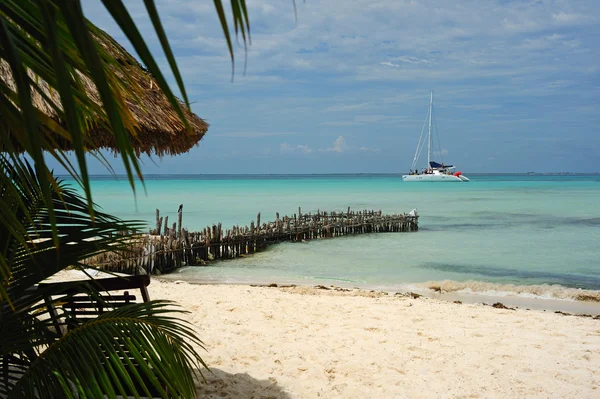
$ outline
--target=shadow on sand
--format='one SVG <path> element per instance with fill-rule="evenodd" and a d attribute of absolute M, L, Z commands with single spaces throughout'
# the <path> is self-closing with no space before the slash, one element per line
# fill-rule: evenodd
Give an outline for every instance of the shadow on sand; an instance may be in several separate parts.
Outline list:
<path fill-rule="evenodd" d="M 246 398 L 283 399 L 290 399 L 292 398 L 282 387 L 277 384 L 276 380 L 271 378 L 263 380 L 257 379 L 245 373 L 232 374 L 216 368 L 211 368 L 212 373 L 204 369 L 201 371 L 208 382 L 205 383 L 201 381 L 197 382 L 197 398 L 238 398 L 242 399 Z"/>

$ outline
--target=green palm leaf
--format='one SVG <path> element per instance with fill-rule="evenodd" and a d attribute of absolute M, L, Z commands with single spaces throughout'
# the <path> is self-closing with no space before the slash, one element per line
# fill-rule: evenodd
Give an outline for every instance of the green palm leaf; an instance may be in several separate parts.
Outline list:
<path fill-rule="evenodd" d="M 123 235 L 124 230 L 134 233 L 144 226 L 141 222 L 125 222 L 95 209 L 93 218 L 88 212 L 88 206 L 84 199 L 71 188 L 58 180 L 56 186 L 52 185 L 47 188 L 51 195 L 54 220 L 50 219 L 49 208 L 43 196 L 42 183 L 35 172 L 25 160 L 23 168 L 19 163 L 12 162 L 0 155 L 0 175 L 6 180 L 10 179 L 12 184 L 0 192 L 0 218 L 7 223 L 0 224 L 0 236 L 5 246 L 1 256 L 10 263 L 10 278 L 3 284 L 10 299 L 19 298 L 26 289 L 69 266 L 76 266 L 85 259 L 100 253 L 119 250 L 126 250 L 126 242 L 132 239 L 132 235 Z M 52 225 L 60 232 L 53 240 Z"/>
<path fill-rule="evenodd" d="M 94 398 L 102 396 L 131 395 L 139 397 L 135 392 L 142 392 L 148 396 L 175 397 L 195 397 L 195 388 L 192 370 L 206 366 L 195 349 L 204 347 L 189 324 L 176 317 L 186 312 L 173 308 L 173 303 L 166 301 L 152 301 L 146 303 L 130 305 L 108 312 L 70 332 L 53 343 L 33 361 L 21 378 L 14 386 L 9 397 L 20 398 L 34 397 L 47 398 L 61 397 L 76 389 L 81 398 Z"/>

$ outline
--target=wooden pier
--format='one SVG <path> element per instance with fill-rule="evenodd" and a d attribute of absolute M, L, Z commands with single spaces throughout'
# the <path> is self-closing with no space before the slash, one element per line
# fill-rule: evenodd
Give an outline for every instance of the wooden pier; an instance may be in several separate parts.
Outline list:
<path fill-rule="evenodd" d="M 210 261 L 232 259 L 263 251 L 270 245 L 283 242 L 295 242 L 360 234 L 398 232 L 418 232 L 418 217 L 417 213 L 385 215 L 380 211 L 351 211 L 349 207 L 347 212 L 320 212 L 303 214 L 300 207 L 297 214 L 280 217 L 277 212 L 275 221 L 261 223 L 261 213 L 257 214 L 256 223 L 252 221 L 249 226 L 235 226 L 230 229 L 224 230 L 221 223 L 207 227 L 201 231 L 190 232 L 182 227 L 183 212 L 180 207 L 177 220 L 170 228 L 168 224 L 168 216 L 161 217 L 158 208 L 156 212 L 156 226 L 148 234 L 136 236 L 132 243 L 130 250 L 102 254 L 86 261 L 87 264 L 116 272 L 132 274 L 165 274 L 181 266 L 204 265 Z"/>

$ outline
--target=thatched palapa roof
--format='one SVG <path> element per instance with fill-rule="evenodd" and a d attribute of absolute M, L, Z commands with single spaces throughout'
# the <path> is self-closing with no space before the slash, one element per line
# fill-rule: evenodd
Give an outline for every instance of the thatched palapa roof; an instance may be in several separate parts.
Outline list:
<path fill-rule="evenodd" d="M 182 102 L 178 100 L 189 125 L 188 129 L 148 71 L 120 45 L 106 33 L 98 29 L 93 33 L 96 40 L 108 54 L 116 59 L 119 64 L 118 68 L 109 67 L 119 83 L 118 91 L 123 98 L 133 120 L 128 121 L 133 128 L 131 134 L 131 143 L 137 154 L 143 153 L 162 155 L 174 155 L 187 152 L 201 140 L 209 126 L 206 122 L 188 110 Z M 88 150 L 103 149 L 116 149 L 115 137 L 105 126 L 86 119 L 87 137 L 85 145 Z M 53 106 L 36 90 L 32 90 L 32 99 L 35 107 L 64 127 L 67 126 L 59 118 Z M 78 78 L 90 98 L 97 104 L 101 104 L 100 96 L 92 80 L 78 70 Z M 35 80 L 42 89 L 47 98 L 51 99 L 55 106 L 62 110 L 59 94 L 45 82 L 30 72 L 30 76 Z M 8 63 L 0 58 L 0 78 L 15 91 L 16 86 Z M 64 150 L 71 150 L 71 141 L 54 134 L 53 139 L 58 147 Z"/>

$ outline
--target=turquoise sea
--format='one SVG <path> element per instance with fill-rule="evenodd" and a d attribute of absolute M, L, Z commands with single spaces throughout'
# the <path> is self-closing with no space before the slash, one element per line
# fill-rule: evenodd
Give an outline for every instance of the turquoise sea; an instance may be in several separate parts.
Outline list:
<path fill-rule="evenodd" d="M 153 227 L 156 207 L 174 223 L 179 205 L 184 204 L 184 227 L 194 231 L 221 221 L 225 229 L 235 224 L 246 225 L 260 212 L 263 221 L 274 220 L 276 213 L 292 215 L 302 206 L 303 213 L 319 210 L 374 209 L 389 213 L 402 213 L 417 208 L 420 218 L 420 231 L 415 233 L 391 233 L 348 237 L 300 243 L 287 243 L 274 246 L 265 252 L 241 259 L 216 263 L 203 267 L 184 267 L 170 277 L 195 282 L 324 284 L 388 290 L 423 289 L 441 289 L 447 292 L 467 292 L 569 299 L 583 299 L 582 294 L 600 297 L 600 175 L 547 176 L 543 175 L 468 175 L 472 181 L 468 183 L 404 183 L 399 175 L 301 175 L 245 176 L 208 175 L 146 176 L 145 190 L 139 184 L 136 201 L 125 178 L 93 177 L 93 199 L 106 211 L 125 219 L 143 219 Z"/>

